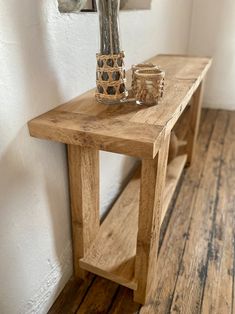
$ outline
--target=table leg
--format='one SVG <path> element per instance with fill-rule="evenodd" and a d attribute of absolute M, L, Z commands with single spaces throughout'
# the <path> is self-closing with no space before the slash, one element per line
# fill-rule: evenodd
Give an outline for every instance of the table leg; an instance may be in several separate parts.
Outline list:
<path fill-rule="evenodd" d="M 68 145 L 68 158 L 69 172 L 70 194 L 72 225 L 73 249 L 74 273 L 76 278 L 86 278 L 86 272 L 79 267 L 79 259 L 82 258 L 90 246 L 96 235 L 99 229 L 100 220 L 99 217 L 99 151 L 89 148 L 72 145 Z"/>
<path fill-rule="evenodd" d="M 190 112 L 189 117 L 190 117 L 189 122 L 189 130 L 187 136 L 187 149 L 186 147 L 188 158 L 187 163 L 188 167 L 192 162 L 195 150 L 195 146 L 197 138 L 200 121 L 201 110 L 202 104 L 204 86 L 204 82 L 202 81 L 193 96 L 192 101 L 190 108 Z"/>
<path fill-rule="evenodd" d="M 163 192 L 165 184 L 170 135 L 169 133 L 165 138 L 160 150 L 159 151 L 157 156 L 152 160 L 142 160 L 140 195 L 139 222 L 138 224 L 137 247 L 135 271 L 135 275 L 137 282 L 137 289 L 134 293 L 134 300 L 139 303 L 144 304 L 148 302 L 154 289 L 154 284 L 155 282 L 154 277 L 156 273 L 157 257 L 159 240 L 160 224 L 163 196 Z"/>

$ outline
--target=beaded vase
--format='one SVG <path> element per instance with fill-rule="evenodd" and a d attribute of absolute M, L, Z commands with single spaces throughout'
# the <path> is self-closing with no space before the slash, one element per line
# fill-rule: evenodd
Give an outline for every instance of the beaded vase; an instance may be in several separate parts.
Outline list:
<path fill-rule="evenodd" d="M 115 103 L 119 102 L 127 97 L 126 82 L 126 76 L 124 64 L 124 53 L 120 47 L 119 24 L 119 12 L 120 0 L 97 0 L 97 7 L 99 16 L 100 34 L 100 53 L 97 54 L 97 63 L 96 80 L 97 86 L 96 95 L 96 99 L 101 102 L 108 103 Z"/>

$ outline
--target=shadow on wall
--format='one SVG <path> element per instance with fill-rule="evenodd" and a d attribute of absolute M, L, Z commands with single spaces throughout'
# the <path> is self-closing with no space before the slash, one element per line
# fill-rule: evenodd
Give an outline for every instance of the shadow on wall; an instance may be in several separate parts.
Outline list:
<path fill-rule="evenodd" d="M 7 18 L 4 30 L 9 30 L 9 41 L 5 41 L 6 60 L 8 67 L 5 79 L 9 89 L 4 91 L 3 103 L 1 117 L 1 133 L 3 137 L 1 141 L 0 176 L 0 251 L 1 260 L 0 275 L 1 280 L 0 297 L 0 312 L 9 313 L 18 313 L 20 304 L 26 304 L 21 313 L 38 312 L 54 292 L 55 286 L 59 286 L 60 274 L 55 278 L 49 278 L 47 290 L 38 292 L 46 273 L 51 273 L 55 276 L 50 259 L 56 256 L 59 261 L 63 251 L 66 237 L 70 237 L 69 222 L 66 159 L 65 147 L 63 145 L 43 142 L 30 139 L 27 129 L 27 121 L 41 113 L 52 108 L 51 104 L 57 104 L 61 102 L 62 96 L 57 81 L 56 72 L 50 64 L 51 55 L 47 45 L 49 36 L 47 32 L 46 17 L 42 1 L 33 1 L 29 0 L 22 2 L 11 2 L 3 4 Z M 51 245 L 52 240 L 54 251 L 52 255 L 47 250 Z M 35 292 L 35 297 L 31 298 Z"/>
<path fill-rule="evenodd" d="M 151 9 L 151 4 L 152 0 L 122 0 L 120 1 L 121 7 L 121 9 L 128 10 L 140 10 Z"/>

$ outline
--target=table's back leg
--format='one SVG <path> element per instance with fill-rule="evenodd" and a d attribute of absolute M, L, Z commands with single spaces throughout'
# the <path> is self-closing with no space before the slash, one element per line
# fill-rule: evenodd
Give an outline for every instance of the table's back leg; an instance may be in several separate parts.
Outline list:
<path fill-rule="evenodd" d="M 82 258 L 90 246 L 96 235 L 99 229 L 100 220 L 99 215 L 99 151 L 89 148 L 72 145 L 68 145 L 68 158 L 69 172 L 70 194 L 72 225 L 73 247 L 74 273 L 76 278 L 85 278 L 86 272 L 79 267 L 79 259 Z"/>
<path fill-rule="evenodd" d="M 135 271 L 135 277 L 137 281 L 137 289 L 134 293 L 134 300 L 139 303 L 144 304 L 148 302 L 154 289 L 154 284 L 156 276 L 157 254 L 158 250 L 160 226 L 161 212 L 163 197 L 163 192 L 165 184 L 167 164 L 169 144 L 170 134 L 165 137 L 165 138 L 161 148 L 154 160 L 142 160 L 140 196 L 139 222 L 138 226 L 137 247 Z"/>
<path fill-rule="evenodd" d="M 187 164 L 188 167 L 192 162 L 195 150 L 195 146 L 197 138 L 200 121 L 201 110 L 202 104 L 203 95 L 204 87 L 204 81 L 202 81 L 193 96 L 190 108 L 189 121 L 189 128 L 187 136 L 187 149 L 186 147 L 188 157 Z"/>

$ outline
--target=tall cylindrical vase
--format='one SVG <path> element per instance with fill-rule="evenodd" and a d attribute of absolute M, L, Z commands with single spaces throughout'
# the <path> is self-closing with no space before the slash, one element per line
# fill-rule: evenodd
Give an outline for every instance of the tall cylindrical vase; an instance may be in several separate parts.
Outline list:
<path fill-rule="evenodd" d="M 120 0 L 97 0 L 97 5 L 99 17 L 100 33 L 100 53 L 97 54 L 97 69 L 96 78 L 97 84 L 96 99 L 101 102 L 108 103 L 116 103 L 126 98 L 127 97 L 125 68 L 124 67 L 124 53 L 120 47 L 119 24 L 119 12 Z"/>

